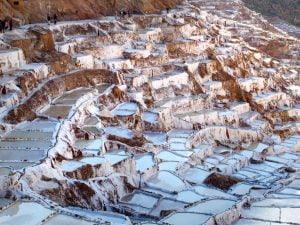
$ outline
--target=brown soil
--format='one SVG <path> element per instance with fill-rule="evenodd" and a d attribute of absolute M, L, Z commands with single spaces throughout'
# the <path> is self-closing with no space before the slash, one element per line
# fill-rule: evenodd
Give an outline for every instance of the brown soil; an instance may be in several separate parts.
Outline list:
<path fill-rule="evenodd" d="M 62 185 L 58 188 L 45 190 L 41 192 L 41 194 L 46 196 L 64 206 L 79 206 L 86 207 L 90 205 L 92 205 L 92 198 L 95 194 L 95 191 L 92 189 L 86 184 L 82 182 L 75 182 L 67 187 L 63 187 L 67 185 L 60 184 Z M 102 205 L 98 207 L 101 209 Z"/>
<path fill-rule="evenodd" d="M 130 139 L 120 137 L 113 135 L 108 135 L 107 139 L 110 140 L 114 141 L 118 141 L 126 144 L 132 147 L 142 147 L 144 144 L 148 142 L 143 136 L 137 137 L 136 135 L 134 138 Z"/>
<path fill-rule="evenodd" d="M 20 6 L 19 7 L 11 5 L 6 1 L 0 1 L 0 19 L 10 16 L 23 19 L 28 23 L 34 23 L 44 21 L 47 19 L 47 13 L 53 14 L 56 13 L 59 20 L 74 20 L 83 19 L 96 18 L 102 15 L 115 15 L 122 11 L 129 11 L 132 13 L 153 13 L 167 8 L 171 8 L 183 1 L 181 0 L 53 0 L 49 1 L 43 0 L 28 0 L 24 2 L 24 7 Z"/>
<path fill-rule="evenodd" d="M 213 173 L 205 179 L 204 183 L 207 185 L 215 187 L 219 189 L 225 190 L 225 191 L 229 190 L 230 187 L 240 182 L 242 182 L 242 180 L 238 178 L 232 176 L 222 175 L 224 174 Z"/>

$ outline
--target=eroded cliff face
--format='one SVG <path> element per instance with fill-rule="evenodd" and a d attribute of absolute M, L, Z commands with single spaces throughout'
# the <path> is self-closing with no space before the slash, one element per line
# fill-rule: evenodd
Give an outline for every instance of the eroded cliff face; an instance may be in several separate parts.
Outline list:
<path fill-rule="evenodd" d="M 299 210 L 300 135 L 299 40 L 288 35 L 270 24 L 258 14 L 248 9 L 240 0 L 187 1 L 171 10 L 152 14 L 136 14 L 120 17 L 102 17 L 98 19 L 67 22 L 62 21 L 55 25 L 40 24 L 28 25 L 14 31 L 1 34 L 0 57 L 2 72 L 0 79 L 0 195 L 14 199 L 29 198 L 44 206 L 42 215 L 32 214 L 37 223 L 54 224 L 58 212 L 71 217 L 64 217 L 64 223 L 71 223 L 76 216 L 84 225 L 99 224 L 170 224 L 174 225 L 199 224 L 215 225 L 267 223 L 282 223 L 290 225 L 297 223 L 298 217 L 292 213 L 294 209 Z M 10 220 L 8 224 L 24 212 L 22 200 L 4 210 L 20 209 Z M 274 218 L 265 215 L 265 209 L 272 211 Z M 34 205 L 35 209 L 42 206 Z"/>
<path fill-rule="evenodd" d="M 24 8 L 20 8 L 10 4 L 6 1 L 0 1 L 0 17 L 4 18 L 7 16 L 12 16 L 19 19 L 23 19 L 27 23 L 44 22 L 47 18 L 47 13 L 57 14 L 60 20 L 71 20 L 86 19 L 97 18 L 103 15 L 117 15 L 121 11 L 125 11 L 133 13 L 151 13 L 158 12 L 167 8 L 171 8 L 183 1 L 181 0 L 111 0 L 87 0 L 83 1 L 79 0 L 74 1 L 72 0 L 54 0 L 50 1 L 42 0 L 29 0 L 25 1 Z"/>

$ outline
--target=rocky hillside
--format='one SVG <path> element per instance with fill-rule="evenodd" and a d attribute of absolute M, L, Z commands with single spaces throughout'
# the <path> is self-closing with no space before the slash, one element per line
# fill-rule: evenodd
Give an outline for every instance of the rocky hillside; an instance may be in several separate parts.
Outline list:
<path fill-rule="evenodd" d="M 38 22 L 46 20 L 46 16 L 48 12 L 57 13 L 60 19 L 66 20 L 73 19 L 80 19 L 95 18 L 101 15 L 114 15 L 121 10 L 130 11 L 133 13 L 152 13 L 164 9 L 173 7 L 178 4 L 183 0 L 74 0 L 53 0 L 49 1 L 43 0 L 28 0 L 24 2 L 24 7 L 18 7 L 20 8 L 13 7 L 6 1 L 0 1 L 0 18 L 4 18 L 7 16 L 11 16 L 22 19 L 29 23 Z"/>
<path fill-rule="evenodd" d="M 284 20 L 285 20 L 295 25 L 296 25 L 300 26 L 300 0 L 243 0 L 249 8 L 253 9 L 260 12 L 265 15 L 270 16 L 277 16 Z"/>

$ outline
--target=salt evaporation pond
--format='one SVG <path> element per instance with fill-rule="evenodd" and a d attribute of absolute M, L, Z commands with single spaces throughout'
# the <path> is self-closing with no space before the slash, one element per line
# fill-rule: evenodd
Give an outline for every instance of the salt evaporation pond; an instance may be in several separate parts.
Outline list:
<path fill-rule="evenodd" d="M 97 126 L 84 126 L 83 129 L 84 130 L 88 132 L 90 132 L 97 136 L 101 136 L 103 133 L 102 129 L 101 131 Z"/>
<path fill-rule="evenodd" d="M 193 183 L 200 184 L 202 184 L 205 179 L 212 173 L 208 171 L 196 168 L 192 168 L 188 170 L 187 171 L 182 178 L 184 178 L 189 181 Z"/>
<path fill-rule="evenodd" d="M 165 198 L 161 199 L 160 200 L 154 209 L 151 211 L 151 215 L 158 217 L 160 217 L 162 211 L 174 210 L 178 209 L 177 210 L 184 208 L 186 205 L 186 203 L 180 202 L 172 199 L 168 199 Z"/>
<path fill-rule="evenodd" d="M 91 157 L 84 157 L 78 160 L 66 160 L 61 163 L 60 167 L 63 171 L 70 172 L 74 171 L 88 164 L 94 166 L 101 165 L 104 161 L 108 161 L 113 165 L 118 163 L 123 160 L 127 158 L 129 156 L 111 155 L 105 155 L 105 157 L 97 157 L 99 156 Z"/>
<path fill-rule="evenodd" d="M 26 149 L 22 150 L 18 150 L 8 149 L 6 150 L 0 149 L 0 161 L 31 161 L 35 162 L 45 157 L 45 155 L 46 155 L 44 150 L 28 150 Z"/>
<path fill-rule="evenodd" d="M 253 207 L 249 210 L 250 209 L 243 210 L 243 212 L 242 214 L 243 218 L 255 219 L 262 220 L 269 220 L 271 219 L 273 221 L 280 221 L 281 213 L 282 208 L 257 207 Z M 295 209 L 298 210 L 300 209 Z M 291 216 L 290 218 L 292 218 Z"/>
<path fill-rule="evenodd" d="M 171 143 L 186 143 L 187 139 L 186 137 L 171 137 L 169 141 Z M 169 134 L 170 136 L 170 133 Z"/>
<path fill-rule="evenodd" d="M 66 119 L 68 116 L 72 107 L 73 106 L 65 105 L 50 105 L 43 113 L 44 115 L 55 118 L 61 118 Z"/>
<path fill-rule="evenodd" d="M 185 202 L 189 203 L 193 203 L 204 199 L 207 198 L 198 194 L 193 191 L 187 190 L 188 191 L 183 191 L 177 194 L 176 200 Z"/>
<path fill-rule="evenodd" d="M 137 171 L 144 172 L 153 167 L 154 167 L 155 163 L 153 156 L 153 154 L 146 154 L 142 155 L 139 155 L 135 156 L 136 162 L 136 167 Z"/>
<path fill-rule="evenodd" d="M 11 169 L 7 167 L 0 167 L 0 176 L 6 176 L 10 174 L 11 173 Z"/>
<path fill-rule="evenodd" d="M 142 225 L 157 225 L 157 223 L 145 222 L 143 223 L 140 224 Z"/>
<path fill-rule="evenodd" d="M 80 219 L 76 219 L 76 218 L 70 216 L 64 215 L 59 214 L 52 217 L 44 223 L 42 224 L 47 225 L 73 225 L 71 224 L 78 225 L 93 225 L 96 223 L 85 221 Z"/>
<path fill-rule="evenodd" d="M 99 219 L 103 221 L 109 222 L 114 225 L 129 225 L 131 224 L 129 220 L 126 216 L 121 215 L 123 214 L 112 213 L 114 212 L 96 211 L 91 211 L 86 209 L 80 208 L 71 207 L 67 208 L 70 212 L 75 213 L 83 217 L 87 217 L 92 219 L 99 220 Z"/>
<path fill-rule="evenodd" d="M 295 189 L 291 188 L 284 188 L 284 189 L 279 192 L 279 193 L 284 194 L 292 195 L 296 195 L 300 196 L 300 190 Z"/>
<path fill-rule="evenodd" d="M 122 161 L 130 157 L 129 155 L 121 155 L 109 154 L 105 154 L 104 156 L 105 160 L 109 161 L 111 165 L 113 165 L 117 164 Z"/>
<path fill-rule="evenodd" d="M 217 197 L 229 199 L 235 199 L 235 197 L 222 191 L 216 189 L 210 188 L 203 186 L 197 186 L 195 187 L 194 188 L 195 192 L 201 195 L 212 197 Z"/>
<path fill-rule="evenodd" d="M 53 102 L 56 104 L 62 104 L 71 105 L 75 104 L 78 99 L 84 95 L 91 91 L 91 89 L 80 88 L 64 94 L 58 98 Z"/>
<path fill-rule="evenodd" d="M 53 132 L 58 129 L 59 123 L 54 122 L 50 121 L 46 121 L 37 119 L 32 122 L 26 122 L 22 123 L 19 125 L 17 127 L 18 130 L 35 131 L 52 132 Z"/>
<path fill-rule="evenodd" d="M 122 201 L 128 203 L 145 207 L 149 209 L 153 208 L 156 203 L 157 203 L 158 199 L 159 198 L 156 198 L 147 194 L 146 194 L 139 192 L 135 192 L 133 193 L 128 195 L 122 198 Z"/>
<path fill-rule="evenodd" d="M 133 138 L 133 132 L 130 130 L 126 128 L 118 127 L 107 127 L 103 130 L 106 131 L 104 132 L 108 134 L 117 136 L 129 139 Z"/>
<path fill-rule="evenodd" d="M 162 220 L 161 222 L 172 225 L 200 225 L 204 223 L 209 220 L 210 216 L 196 213 L 181 212 L 170 215 L 169 217 L 168 217 Z"/>
<path fill-rule="evenodd" d="M 145 132 L 145 138 L 149 141 L 150 141 L 155 145 L 162 145 L 166 143 L 166 139 L 167 137 L 166 133 L 158 132 Z"/>
<path fill-rule="evenodd" d="M 28 139 L 33 140 L 52 140 L 53 136 L 53 132 L 45 132 L 37 131 L 19 130 L 13 130 L 5 135 L 5 139 L 21 139 L 26 140 Z"/>
<path fill-rule="evenodd" d="M 52 142 L 51 141 L 35 140 L 24 140 L 10 141 L 6 141 L 6 140 L 0 142 L 0 149 L 38 149 L 45 150 L 49 148 L 52 144 Z"/>
<path fill-rule="evenodd" d="M 270 222 L 266 222 L 258 220 L 246 219 L 241 219 L 234 225 L 270 225 Z M 280 225 L 279 223 L 278 225 Z M 286 225 L 285 223 L 284 225 Z"/>
<path fill-rule="evenodd" d="M 188 158 L 175 154 L 169 151 L 162 151 L 157 154 L 157 158 L 163 161 L 170 161 L 185 162 L 189 159 Z"/>
<path fill-rule="evenodd" d="M 185 157 L 190 157 L 193 153 L 193 151 L 185 150 L 187 151 L 183 150 L 172 150 L 172 152 L 178 155 Z"/>
<path fill-rule="evenodd" d="M 219 199 L 215 199 L 217 200 L 210 200 L 203 202 L 201 202 L 191 207 L 187 208 L 188 213 L 189 212 L 200 213 L 215 215 L 221 213 L 230 209 L 235 206 L 236 202 L 235 201 Z"/>
<path fill-rule="evenodd" d="M 144 112 L 142 115 L 142 120 L 152 124 L 155 124 L 156 123 L 158 118 L 158 114 L 157 113 L 149 112 Z"/>
<path fill-rule="evenodd" d="M 174 192 L 174 191 L 178 192 L 183 190 L 186 186 L 184 182 L 179 178 L 173 174 L 167 171 L 161 171 L 154 177 L 150 178 L 147 182 L 147 186 L 151 187 L 152 188 L 156 188 L 161 190 L 165 190 L 170 192 Z"/>
<path fill-rule="evenodd" d="M 35 164 L 34 162 L 0 162 L 0 167 L 9 167 L 15 170 L 20 170 L 27 167 L 31 166 Z"/>
<path fill-rule="evenodd" d="M 184 141 L 184 143 L 182 142 L 171 142 L 170 147 L 170 149 L 175 150 L 186 150 L 186 145 Z"/>
<path fill-rule="evenodd" d="M 80 162 L 94 166 L 99 165 L 103 163 L 105 159 L 104 157 L 85 157 L 81 159 L 80 158 Z"/>
<path fill-rule="evenodd" d="M 175 161 L 177 162 L 168 161 L 170 162 L 163 162 L 159 163 L 159 170 L 174 171 L 174 173 L 177 169 L 177 165 L 178 167 L 179 162 Z"/>
<path fill-rule="evenodd" d="M 72 160 L 65 160 L 61 163 L 60 167 L 62 171 L 71 172 L 76 170 L 84 166 L 86 164 L 80 161 Z"/>
<path fill-rule="evenodd" d="M 75 144 L 75 147 L 81 150 L 91 150 L 100 151 L 102 149 L 102 145 L 103 141 L 102 139 L 93 139 L 91 140 L 77 140 Z"/>
<path fill-rule="evenodd" d="M 13 203 L 14 202 L 10 199 L 4 198 L 0 198 L 0 208 L 8 207 L 9 205 Z"/>
<path fill-rule="evenodd" d="M 93 116 L 86 118 L 84 122 L 85 125 L 90 126 L 96 126 L 99 122 L 98 118 Z"/>
<path fill-rule="evenodd" d="M 34 225 L 41 224 L 44 219 L 50 216 L 54 213 L 53 211 L 48 209 L 37 203 L 33 202 L 17 202 L 5 210 L 0 212 L 0 224 L 7 225 Z"/>
<path fill-rule="evenodd" d="M 288 198 L 288 197 L 285 199 L 275 199 L 277 198 L 264 199 L 264 200 L 253 203 L 253 206 L 262 207 L 273 207 L 282 208 L 289 207 L 300 208 L 300 203 L 299 199 L 295 198 Z"/>
<path fill-rule="evenodd" d="M 112 110 L 112 113 L 116 116 L 128 116 L 132 115 L 136 113 L 138 109 L 138 107 L 137 103 L 127 102 L 125 103 L 119 104 L 116 108 Z"/>
<path fill-rule="evenodd" d="M 237 183 L 239 184 L 233 186 L 230 190 L 230 193 L 236 195 L 240 195 L 240 196 L 249 194 L 251 190 L 253 187 L 260 188 L 264 188 L 263 186 L 259 186 L 250 184 Z"/>

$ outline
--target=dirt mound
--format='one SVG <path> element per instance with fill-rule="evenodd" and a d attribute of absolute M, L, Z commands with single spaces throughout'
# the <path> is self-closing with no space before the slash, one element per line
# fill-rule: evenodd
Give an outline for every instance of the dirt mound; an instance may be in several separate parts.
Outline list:
<path fill-rule="evenodd" d="M 207 185 L 211 186 L 224 190 L 228 191 L 230 187 L 242 181 L 241 179 L 232 176 L 222 175 L 224 174 L 213 173 L 205 179 L 204 183 Z"/>

